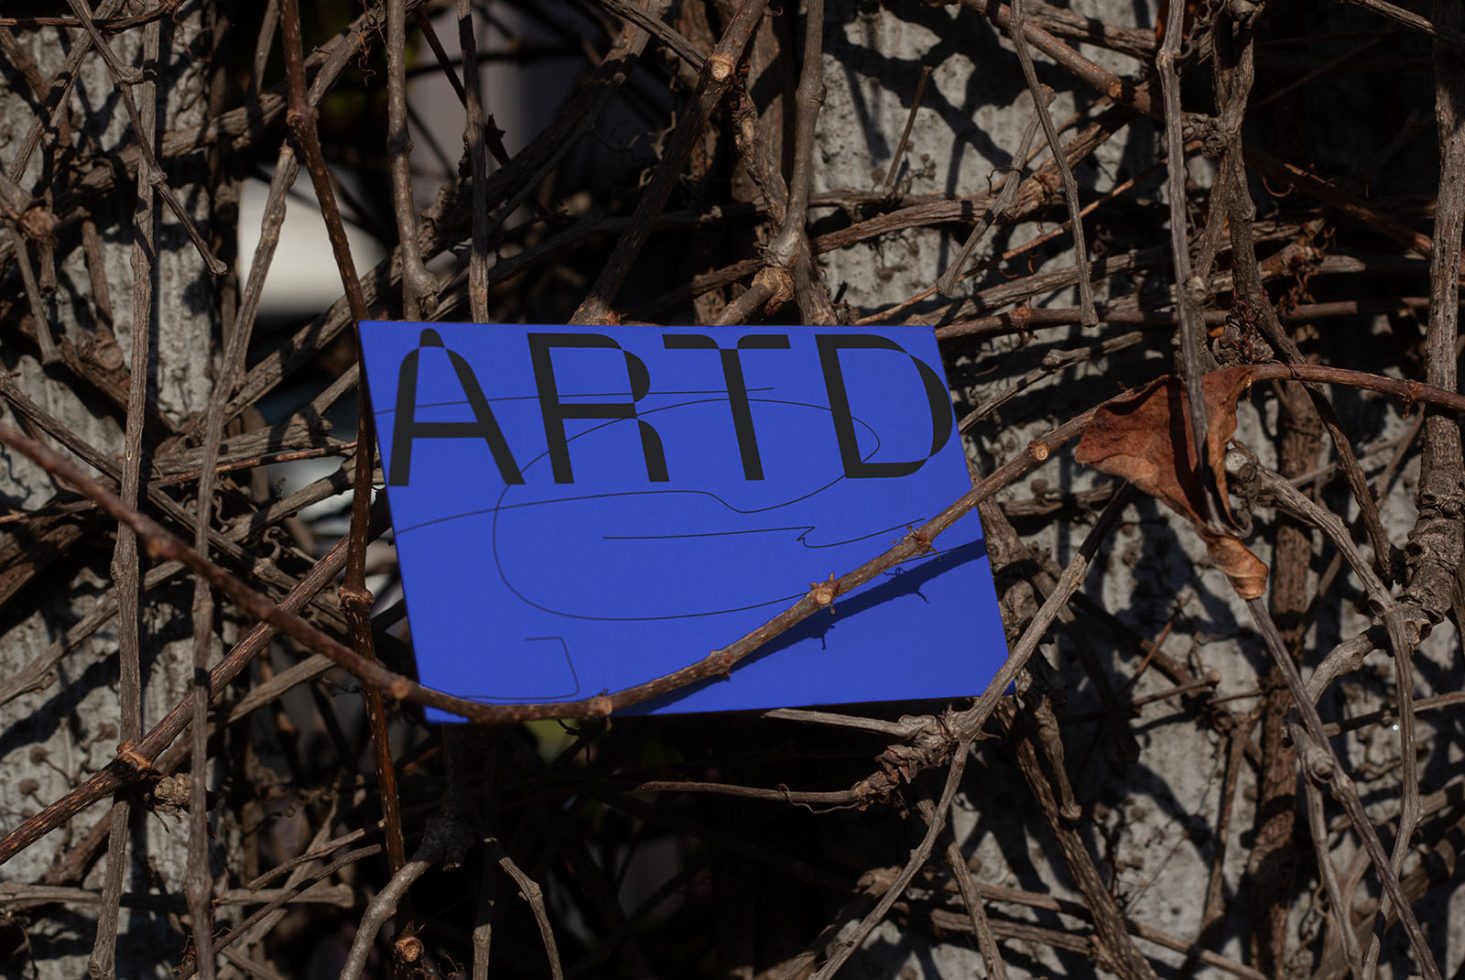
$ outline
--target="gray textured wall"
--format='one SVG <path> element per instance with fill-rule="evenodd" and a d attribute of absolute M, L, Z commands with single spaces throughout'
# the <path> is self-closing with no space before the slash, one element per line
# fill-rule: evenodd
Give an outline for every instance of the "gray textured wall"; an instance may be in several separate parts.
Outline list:
<path fill-rule="evenodd" d="M 916 120 L 901 181 L 914 194 L 978 194 L 1010 162 L 1031 112 L 1014 52 L 993 26 L 960 6 L 832 0 L 825 40 L 826 100 L 820 118 L 815 190 L 876 189 L 904 125 L 921 65 L 935 68 Z M 1146 706 L 1130 724 L 1141 750 L 1136 761 L 1124 763 L 1098 721 L 1071 722 L 1064 731 L 1069 773 L 1089 823 L 1088 846 L 1126 917 L 1190 941 L 1200 930 L 1210 864 L 1222 842 L 1215 837 L 1225 759 L 1224 742 L 1171 699 Z M 1147 640 L 1174 622 L 1164 649 L 1199 675 L 1218 670 L 1220 696 L 1253 692 L 1268 660 L 1245 609 L 1187 524 L 1147 499 L 1132 506 L 1088 574 L 1085 591 Z M 982 881 L 1079 898 L 1022 779 L 1003 753 L 979 750 L 966 785 L 985 788 L 959 798 L 954 823 Z M 1031 439 L 1119 391 L 1171 369 L 1171 335 L 1153 331 L 1135 348 L 1056 373 L 1010 401 L 970 433 L 975 464 L 984 472 L 1016 453 Z M 894 304 L 932 285 L 958 243 L 948 232 L 921 228 L 824 256 L 826 282 L 864 314 Z M 947 369 L 969 408 L 1007 387 L 1053 352 L 1079 349 L 1129 328 L 1049 328 L 1028 336 L 949 344 Z M 931 950 L 923 934 L 905 936 L 891 921 L 878 928 L 849 975 L 873 978 L 982 976 L 974 940 L 960 935 Z M 1225 852 L 1225 920 L 1210 947 L 1240 961 L 1251 961 L 1240 937 L 1249 911 L 1243 877 L 1254 834 L 1256 770 L 1243 766 Z M 1059 627 L 1041 652 L 1058 671 L 1073 712 L 1097 711 L 1098 701 L 1075 656 L 1075 641 L 1091 645 L 1116 687 L 1133 675 L 1138 659 L 1081 618 L 1075 631 Z M 1133 123 L 1075 172 L 1085 203 L 1157 160 L 1163 139 L 1154 125 Z M 1389 765 L 1398 761 L 1398 738 L 1382 725 L 1366 743 L 1354 739 L 1351 765 L 1377 821 L 1398 812 Z M 1334 399 L 1361 456 L 1408 429 L 1396 405 L 1337 391 Z M 1378 710 L 1393 686 L 1388 656 L 1379 653 L 1323 703 L 1325 718 Z M 1304 672 L 1339 639 L 1353 636 L 1370 622 L 1344 598 L 1357 590 L 1345 585 L 1316 614 L 1306 640 Z M 1056 490 L 1079 493 L 1109 479 L 1073 463 L 1067 450 L 1001 496 L 1025 503 Z M 1337 157 L 1355 161 L 1377 150 L 1373 133 L 1352 125 L 1350 114 L 1369 110 L 1368 93 L 1327 86 L 1316 98 L 1337 100 L 1323 109 L 1346 136 L 1333 148 Z M 1419 917 L 1451 928 L 1436 944 L 1446 976 L 1465 964 L 1464 894 L 1425 899 Z M 1063 566 L 1089 529 L 1086 517 L 1017 521 L 1025 541 Z M 1088 961 L 1023 941 L 1003 941 L 1012 976 L 1087 975 Z M 1242 409 L 1238 440 L 1276 467 L 1276 400 L 1260 391 Z M 1460 640 L 1446 623 L 1421 647 L 1421 674 L 1430 685 L 1460 674 Z M 1386 525 L 1399 545 L 1412 525 L 1417 460 L 1405 467 L 1384 506 Z M 1150 29 L 1156 11 L 1150 3 L 1078 0 L 1072 8 L 1114 24 Z M 1294 934 L 1315 934 L 1321 926 L 1307 852 L 1292 912 Z M 1051 112 L 1060 123 L 1088 93 L 1036 53 L 1040 76 L 1060 91 Z M 1456 765 L 1464 755 L 1456 724 L 1422 715 L 1422 732 L 1452 743 L 1439 755 Z M 977 256 L 1021 243 L 1047 228 L 1031 223 L 990 234 Z M 1080 44 L 1081 53 L 1124 76 L 1140 72 L 1139 61 Z M 1259 509 L 1250 547 L 1270 562 L 1273 512 Z M 1167 690 L 1172 682 L 1149 669 L 1132 689 L 1137 698 Z M 1159 225 L 1138 243 L 1101 243 L 1110 251 L 1167 244 L 1167 230 Z M 1351 521 L 1357 514 L 1336 482 L 1324 499 Z M 1075 306 L 1075 290 L 1033 296 L 1032 305 Z M 1158 174 L 1135 191 L 1143 200 L 1165 200 Z M 1141 949 L 1179 967 L 1185 957 L 1141 941 Z M 1144 288 L 1169 287 L 1168 267 L 1149 272 Z M 1072 266 L 1071 250 L 1040 267 L 1055 270 Z M 978 275 L 975 289 L 1000 283 L 1001 273 Z M 1387 461 L 1386 452 L 1364 459 L 1371 475 Z M 1442 771 L 1426 774 L 1426 792 L 1450 777 Z M 1353 852 L 1339 849 L 1334 862 L 1345 868 Z M 1228 706 L 1246 712 L 1256 699 L 1239 699 Z M 1208 168 L 1197 164 L 1192 176 L 1204 186 Z M 1122 280 L 1114 293 L 1127 294 L 1137 283 Z"/>
<path fill-rule="evenodd" d="M 59 662 L 54 683 L 0 707 L 0 824 L 8 830 L 110 761 L 119 743 L 116 619 Z M 154 388 L 162 410 L 177 421 L 205 407 L 219 338 L 215 285 L 175 219 L 159 201 L 153 323 Z M 23 620 L 0 622 L 0 676 L 10 677 L 57 640 L 98 602 L 111 586 L 106 574 L 112 543 L 99 515 L 89 556 L 95 571 L 62 564 L 31 585 L 33 600 L 11 605 L 30 610 Z M 187 615 L 192 581 L 179 578 L 146 597 L 143 618 L 144 730 L 187 693 L 191 677 L 192 644 Z M 29 343 L 17 340 L 17 324 L 6 324 L 0 340 L 0 364 L 32 399 L 103 453 L 120 454 L 123 440 L 117 412 L 100 400 L 77 397 L 78 385 L 64 367 L 43 368 Z M 159 72 L 158 132 L 199 125 L 208 115 L 208 76 L 198 56 L 208 51 L 208 5 L 194 3 L 162 29 L 172 59 Z M 188 835 L 186 822 L 145 809 L 138 815 L 128 891 L 181 896 Z M 90 154 L 110 152 L 134 140 L 125 109 L 102 61 L 94 54 L 85 60 L 69 96 L 73 120 L 87 124 L 83 145 Z M 37 971 L 17 975 L 59 978 L 84 977 L 96 927 L 76 905 L 58 913 L 54 906 L 28 929 Z M 119 213 L 98 215 L 114 321 L 110 326 L 125 359 L 133 335 L 130 195 L 123 191 Z M 179 934 L 161 913 L 123 910 L 117 974 L 126 977 L 163 976 L 182 950 L 173 948 Z M 93 321 L 93 296 L 82 252 L 73 246 L 58 252 L 58 282 L 48 313 L 58 339 L 81 340 L 106 327 Z M 0 868 L 0 881 L 39 882 L 54 856 L 66 850 L 107 811 L 103 802 Z M 0 163 L 8 165 L 34 119 L 34 101 L 5 58 L 0 63 Z M 0 503 L 15 508 L 38 507 L 57 491 L 45 474 L 17 455 L 0 448 Z M 198 157 L 170 169 L 172 186 L 206 236 L 213 208 Z M 61 67 L 72 42 L 69 32 L 47 31 L 20 34 L 47 79 Z M 141 30 L 113 39 L 113 48 L 122 64 L 139 64 Z M 35 186 L 45 148 L 35 154 L 22 186 Z M 104 860 L 89 873 L 83 885 L 100 890 Z M 8 406 L 0 404 L 0 419 L 16 424 Z M 13 268 L 5 288 L 20 290 Z"/>

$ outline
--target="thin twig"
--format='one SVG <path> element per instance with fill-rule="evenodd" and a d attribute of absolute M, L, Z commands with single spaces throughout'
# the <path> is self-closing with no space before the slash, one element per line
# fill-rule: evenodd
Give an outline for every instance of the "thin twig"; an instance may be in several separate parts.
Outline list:
<path fill-rule="evenodd" d="M 176 10 L 185 0 L 158 0 L 147 9 L 137 14 L 126 16 L 99 15 L 94 21 L 95 28 L 106 33 L 121 33 L 139 26 L 147 25 L 174 14 Z M 85 28 L 86 23 L 77 17 L 41 16 L 0 17 L 0 27 L 30 30 L 46 27 L 77 29 Z"/>
<path fill-rule="evenodd" d="M 297 883 L 284 889 L 277 895 L 219 938 L 217 948 L 221 953 L 246 934 L 259 923 L 272 915 L 291 900 L 316 884 L 330 877 L 339 871 L 363 860 L 381 853 L 383 847 L 377 843 L 349 851 L 341 855 L 320 871 L 303 878 Z M 180 972 L 178 980 L 188 980 L 197 973 L 195 963 Z"/>
<path fill-rule="evenodd" d="M 493 859 L 518 887 L 520 895 L 529 907 L 540 934 L 552 980 L 563 980 L 564 976 L 552 925 L 549 920 L 541 887 L 516 864 L 495 838 L 489 837 L 483 841 Z"/>
<path fill-rule="evenodd" d="M 130 379 L 120 492 L 125 506 L 136 509 L 145 461 L 143 443 L 154 318 L 153 300 L 156 223 L 154 188 L 140 170 L 137 182 L 131 260 L 133 274 Z M 135 531 L 120 522 L 110 570 L 118 589 L 119 677 L 119 725 L 122 747 L 131 747 L 142 733 L 141 630 L 142 598 L 140 587 L 142 572 Z M 103 903 L 89 967 L 94 974 L 110 975 L 115 968 L 118 902 L 128 869 L 131 814 L 130 800 L 119 793 L 113 804 Z M 156 99 L 154 82 L 140 85 L 143 109 L 132 117 L 138 145 L 150 147 L 156 138 Z M 160 36 L 156 21 L 145 29 L 144 60 L 159 64 Z M 201 930 L 207 946 L 211 920 L 205 908 L 201 919 L 194 919 L 196 944 Z"/>
<path fill-rule="evenodd" d="M 134 128 L 136 144 L 142 156 L 138 179 L 148 181 L 168 207 L 213 276 L 222 276 L 228 269 L 210 250 L 187 210 L 169 185 L 152 145 L 155 136 L 142 134 L 151 133 L 133 97 L 132 90 L 133 85 L 144 85 L 144 73 L 121 65 L 95 25 L 87 0 L 67 0 L 73 11 L 87 32 L 110 73 L 122 103 Z M 147 30 L 157 29 L 158 21 L 149 21 Z"/>
<path fill-rule="evenodd" d="M 281 24 L 285 50 L 290 106 L 287 117 L 316 191 L 351 314 L 358 324 L 357 353 L 360 361 L 359 323 L 369 315 L 335 197 L 333 184 L 322 157 L 316 128 L 317 111 L 306 95 L 298 0 L 283 0 Z M 372 596 L 365 584 L 364 571 L 371 502 L 374 436 L 372 416 L 366 390 L 360 387 L 357 400 L 357 437 L 346 577 L 339 594 L 356 650 L 365 662 L 376 662 L 370 619 Z M 405 863 L 398 796 L 383 691 L 370 685 L 363 693 L 371 735 L 385 823 L 389 863 L 395 872 Z M 402 0 L 388 0 L 389 56 L 391 61 L 392 22 L 406 17 Z M 404 283 L 410 274 L 405 240 L 402 245 Z M 416 230 L 408 200 L 411 246 L 416 248 Z M 404 298 L 413 295 L 412 287 L 404 287 Z"/>
<path fill-rule="evenodd" d="M 284 221 L 288 191 L 298 171 L 293 150 L 284 145 L 277 162 L 250 273 L 226 346 L 205 416 L 205 431 L 201 452 L 194 548 L 207 556 L 212 518 L 214 485 L 227 405 L 244 367 L 252 330 Z M 192 615 L 194 684 L 190 788 L 192 793 L 190 808 L 191 836 L 187 892 L 195 925 L 194 959 L 201 976 L 210 977 L 214 971 L 213 954 L 208 944 L 213 931 L 207 915 L 213 882 L 209 873 L 207 808 L 205 804 L 207 765 L 207 708 L 210 697 L 208 663 L 211 651 L 215 606 L 211 587 L 203 577 L 196 575 Z M 209 926 L 207 934 L 200 934 L 200 920 Z"/>
<path fill-rule="evenodd" d="M 1353 923 L 1350 905 L 1340 884 L 1332 858 L 1322 790 L 1312 779 L 1304 778 L 1305 805 L 1309 834 L 1314 846 L 1315 858 L 1328 898 L 1332 918 L 1341 937 L 1346 957 L 1355 978 L 1361 980 L 1370 975 L 1364 972 L 1362 949 Z M 1305 744 L 1306 735 L 1299 726 L 1294 726 L 1294 744 Z"/>
<path fill-rule="evenodd" d="M 60 131 L 59 118 L 66 110 L 66 97 L 84 59 L 91 51 L 93 36 L 90 32 L 85 32 L 75 40 L 62 67 L 53 77 L 47 93 L 41 101 L 43 108 L 40 118 L 36 119 L 8 166 L 6 173 L 10 182 L 17 183 L 22 180 L 31 156 L 47 131 Z M 95 12 L 97 18 L 109 19 L 123 4 L 123 0 L 104 0 Z"/>
<path fill-rule="evenodd" d="M 806 228 L 808 205 L 813 179 L 813 163 L 818 119 L 824 99 L 823 60 L 824 0 L 806 0 L 803 44 L 799 79 L 794 95 L 795 110 L 793 163 L 787 184 L 788 196 L 782 222 L 766 250 L 765 267 L 761 275 L 772 279 L 770 305 L 789 292 L 795 297 L 805 321 L 812 324 L 834 324 L 836 320 L 833 308 L 814 264 Z"/>
<path fill-rule="evenodd" d="M 467 842 L 464 828 L 455 817 L 446 814 L 429 820 L 421 842 L 409 861 L 393 873 L 391 880 L 372 900 L 358 927 L 345 963 L 341 970 L 342 980 L 361 980 L 377 935 L 383 925 L 395 915 L 397 907 L 413 884 L 435 865 L 445 862 L 455 864 L 461 861 Z"/>
<path fill-rule="evenodd" d="M 54 365 L 61 361 L 50 319 L 47 313 L 47 299 L 36 277 L 29 253 L 29 247 L 20 226 L 17 222 L 10 225 L 16 246 L 15 254 L 20 271 L 23 286 L 29 303 L 30 311 L 36 322 L 36 336 L 41 355 L 43 365 Z"/>
<path fill-rule="evenodd" d="M 479 885 L 474 925 L 471 936 L 473 955 L 471 970 L 471 980 L 488 980 L 493 934 L 493 922 L 496 909 L 497 887 L 500 867 L 497 861 L 483 860 Z"/>
<path fill-rule="evenodd" d="M 937 839 L 945 825 L 972 746 L 970 740 L 958 742 L 951 757 L 946 780 L 923 837 L 894 881 L 874 907 L 861 921 L 851 934 L 837 944 L 829 958 L 811 980 L 826 980 L 835 975 L 884 919 L 911 881 L 929 859 Z"/>
<path fill-rule="evenodd" d="M 1002 700 L 1022 672 L 1061 612 L 1080 590 L 1102 541 L 1115 526 L 1132 497 L 1133 488 L 1127 483 L 1110 501 L 1016 643 L 1012 644 L 1008 657 L 981 695 L 969 708 L 932 719 L 928 729 L 912 739 L 936 734 L 938 745 L 949 748 L 963 738 L 972 739 L 979 737 Z M 891 775 L 883 770 L 855 785 L 854 791 L 861 799 L 881 799 L 891 790 Z M 944 760 L 944 753 L 926 752 L 929 765 Z"/>
<path fill-rule="evenodd" d="M 1465 34 L 1446 25 L 1448 21 L 1440 15 L 1436 7 L 1436 17 L 1434 21 L 1412 11 L 1384 0 L 1343 0 L 1374 12 L 1413 30 L 1419 31 L 1441 42 L 1457 45 L 1465 45 Z"/>
<path fill-rule="evenodd" d="M 1411 906 L 1405 898 L 1398 878 L 1360 799 L 1355 783 L 1347 774 L 1326 736 L 1323 725 L 1316 709 L 1307 696 L 1305 686 L 1272 620 L 1264 599 L 1250 599 L 1247 605 L 1272 658 L 1279 667 L 1303 723 L 1302 730 L 1307 734 L 1310 757 L 1305 760 L 1309 775 L 1328 785 L 1334 798 L 1342 805 L 1371 860 L 1387 895 L 1395 903 L 1419 968 L 1427 980 L 1442 980 L 1431 950 Z M 1339 914 L 1348 914 L 1347 908 L 1338 910 Z"/>
<path fill-rule="evenodd" d="M 922 65 L 912 97 L 908 116 L 885 176 L 880 192 L 887 197 L 893 193 L 900 166 L 903 160 L 923 97 L 933 69 L 928 65 Z"/>
<path fill-rule="evenodd" d="M 694 141 L 699 138 L 714 110 L 733 83 L 737 64 L 767 5 L 767 0 L 744 0 L 704 64 L 688 106 L 680 115 L 677 125 L 650 180 L 642 192 L 630 225 L 619 238 L 608 262 L 569 321 L 578 324 L 602 324 L 610 320 L 616 295 L 649 236 L 652 224 L 660 214 L 691 152 Z"/>
<path fill-rule="evenodd" d="M 791 721 L 861 730 L 903 738 L 910 737 L 918 728 L 918 724 L 910 722 L 891 722 L 876 718 L 870 718 L 804 709 L 781 708 L 764 712 L 762 717 Z"/>
<path fill-rule="evenodd" d="M 1178 58 L 1183 40 L 1184 2 L 1170 3 L 1162 46 L 1155 56 L 1162 91 L 1167 156 L 1167 186 L 1176 305 L 1179 315 L 1181 353 L 1191 435 L 1194 446 L 1207 446 L 1207 421 L 1202 379 L 1204 368 L 1201 351 L 1203 328 L 1195 292 L 1200 284 L 1193 280 L 1187 230 L 1186 162 L 1183 137 Z M 1205 453 L 1200 453 L 1196 465 L 1204 501 L 1202 514 L 1213 529 L 1220 530 L 1222 509 L 1217 498 L 1209 463 Z"/>
<path fill-rule="evenodd" d="M 1255 210 L 1245 172 L 1242 125 L 1255 74 L 1254 34 L 1249 28 L 1238 27 L 1238 37 L 1233 40 L 1226 31 L 1217 38 L 1216 78 L 1222 109 L 1220 122 L 1226 146 L 1213 199 L 1211 226 L 1229 226 L 1232 255 L 1234 293 L 1249 319 L 1253 318 L 1284 361 L 1301 364 L 1304 356 L 1289 333 L 1283 329 L 1262 284 L 1262 275 L 1256 255 L 1254 228 Z M 1358 459 L 1330 403 L 1314 385 L 1304 387 L 1330 438 L 1374 548 L 1375 558 L 1386 581 L 1394 577 L 1393 549 Z M 1222 210 L 1227 220 L 1221 221 Z"/>
<path fill-rule="evenodd" d="M 1078 279 L 1078 288 L 1083 327 L 1092 327 L 1098 324 L 1089 272 L 1081 204 L 1076 181 L 1065 157 L 1042 90 L 1023 29 L 1025 0 L 1012 0 L 1009 33 L 1030 93 L 1034 101 L 1035 113 L 1043 129 L 1050 152 L 1057 164 L 1070 217 Z M 1172 146 L 1171 151 L 1177 158 L 1181 155 L 1178 146 Z"/>
<path fill-rule="evenodd" d="M 1080 834 L 1066 817 L 1040 761 L 1039 742 L 1031 716 L 1020 716 L 1015 704 L 1003 704 L 1002 717 L 1009 730 L 1017 732 L 1017 759 L 1019 768 L 1041 809 L 1052 833 L 1056 837 L 1066 865 L 1082 894 L 1101 943 L 1101 966 L 1128 980 L 1155 980 L 1154 970 L 1133 943 L 1114 896 L 1108 891 Z M 1055 768 L 1054 775 L 1063 778 L 1061 771 Z"/>
<path fill-rule="evenodd" d="M 999 222 L 1016 199 L 1025 162 L 1028 158 L 1040 124 L 1039 112 L 1044 111 L 1044 102 L 1053 99 L 1054 91 L 1046 86 L 1028 90 L 1034 102 L 1034 112 L 1026 125 L 997 199 L 972 228 L 966 239 L 957 250 L 946 270 L 937 281 L 937 288 L 943 296 L 956 296 L 956 284 L 964 275 L 971 256 L 990 228 Z"/>
<path fill-rule="evenodd" d="M 478 323 L 488 323 L 488 252 L 487 155 L 484 130 L 482 80 L 478 62 L 477 43 L 470 0 L 457 0 L 456 8 L 465 79 L 465 138 L 470 164 L 472 223 L 468 278 L 471 318 Z"/>
<path fill-rule="evenodd" d="M 173 706 L 147 734 L 74 789 L 19 824 L 0 840 L 0 866 L 6 863 L 18 853 L 95 802 L 146 777 L 157 758 L 192 722 L 194 689 L 184 699 Z M 210 691 L 223 690 L 278 634 L 274 625 L 259 623 L 211 670 Z M 338 575 L 345 563 L 348 543 L 341 541 L 294 587 L 277 608 L 284 613 L 294 613 Z M 14 431 L 0 425 L 0 443 Z M 206 563 L 196 563 L 190 568 L 209 567 Z M 53 457 L 67 465 L 63 457 Z"/>
<path fill-rule="evenodd" d="M 947 840 L 944 856 L 968 913 L 986 971 L 986 976 L 992 980 L 1008 980 L 1005 965 L 996 943 L 991 924 L 970 869 L 949 823 L 944 830 Z M 917 806 L 928 825 L 935 817 L 934 809 L 928 800 L 922 800 Z"/>
<path fill-rule="evenodd" d="M 652 13 L 627 0 L 587 0 L 591 3 L 604 9 L 649 33 L 689 66 L 694 71 L 700 71 L 707 57 L 693 42 Z"/>
<path fill-rule="evenodd" d="M 406 0 L 387 0 L 387 27 L 385 45 L 387 64 L 387 155 L 391 181 L 393 206 L 401 255 L 403 312 L 408 320 L 420 320 L 424 309 L 433 302 L 436 290 L 436 278 L 426 269 L 418 243 L 411 169 L 412 140 L 408 130 L 406 80 Z M 356 313 L 357 319 L 365 319 L 364 313 Z M 298 87 L 292 83 L 292 97 Z"/>
<path fill-rule="evenodd" d="M 1325 724 L 1325 730 L 1330 737 L 1350 731 L 1361 729 L 1372 725 L 1391 724 L 1395 716 L 1391 708 L 1347 718 L 1343 721 Z M 1416 700 L 1413 704 L 1415 715 L 1443 708 L 1465 704 L 1465 691 L 1457 691 Z"/>
<path fill-rule="evenodd" d="M 1459 270 L 1465 216 L 1465 107 L 1465 49 L 1438 36 L 1432 46 L 1441 167 L 1432 241 L 1430 317 L 1426 334 L 1427 381 L 1454 389 L 1457 385 Z M 1406 596 L 1420 603 L 1430 618 L 1438 618 L 1450 593 L 1441 576 L 1444 565 L 1458 567 L 1464 547 L 1458 516 L 1465 471 L 1459 425 L 1433 412 L 1426 414 L 1423 455 L 1417 497 L 1418 516 L 1410 537 L 1409 586 Z M 1387 884 L 1401 876 L 1420 814 L 1411 639 L 1424 631 L 1417 626 L 1410 636 L 1397 613 L 1386 618 L 1394 656 L 1399 738 L 1401 795 L 1399 825 L 1388 869 L 1376 867 Z M 1364 969 L 1371 976 L 1380 955 L 1383 931 L 1400 889 L 1394 887 L 1381 899 L 1381 913 L 1364 955 Z M 1432 5 L 1436 23 L 1455 33 L 1465 22 L 1459 4 L 1438 0 Z M 1410 907 L 1398 909 L 1418 959 L 1427 960 L 1431 954 L 1415 941 Z M 1428 974 L 1433 961 L 1421 964 Z"/>

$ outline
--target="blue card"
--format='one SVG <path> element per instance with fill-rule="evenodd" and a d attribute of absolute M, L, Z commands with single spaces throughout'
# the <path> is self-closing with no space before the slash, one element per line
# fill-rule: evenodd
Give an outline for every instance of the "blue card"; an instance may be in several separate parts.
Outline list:
<path fill-rule="evenodd" d="M 931 327 L 598 327 L 368 322 L 360 324 L 366 367 L 420 680 L 459 697 L 492 703 L 563 702 L 617 691 L 683 668 L 760 626 L 821 583 L 881 553 L 969 489 L 967 466 Z M 747 709 L 980 694 L 1007 654 L 978 515 L 972 511 L 936 540 L 936 551 L 888 570 L 740 663 L 727 679 L 711 680 L 629 709 L 629 714 Z"/>

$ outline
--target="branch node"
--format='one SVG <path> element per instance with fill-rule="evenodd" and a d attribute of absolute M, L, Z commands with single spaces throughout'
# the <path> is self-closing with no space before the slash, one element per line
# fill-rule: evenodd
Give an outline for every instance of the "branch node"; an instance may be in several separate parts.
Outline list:
<path fill-rule="evenodd" d="M 118 744 L 116 752 L 117 761 L 129 769 L 133 775 L 144 776 L 154 772 L 152 760 L 137 750 L 135 742 L 129 740 Z"/>
<path fill-rule="evenodd" d="M 810 597 L 815 604 L 822 608 L 829 608 L 833 613 L 833 605 L 838 591 L 836 577 L 832 573 L 826 581 L 817 583 L 811 583 Z"/>
<path fill-rule="evenodd" d="M 417 963 L 426 951 L 423 942 L 414 935 L 406 935 L 397 940 L 394 946 L 394 952 L 399 962 L 409 964 Z"/>
<path fill-rule="evenodd" d="M 710 75 L 715 81 L 723 82 L 730 78 L 735 68 L 733 60 L 724 54 L 718 53 L 710 56 L 707 60 L 707 67 Z"/>
<path fill-rule="evenodd" d="M 355 587 L 349 584 L 343 584 L 338 591 L 341 604 L 344 610 L 353 614 L 369 613 L 374 601 L 374 595 L 366 586 Z"/>
<path fill-rule="evenodd" d="M 774 313 L 794 296 L 794 278 L 783 265 L 767 265 L 756 274 L 753 281 L 754 286 L 768 288 L 769 296 L 764 305 L 765 315 Z M 788 258 L 791 263 L 795 254 L 789 254 Z"/>
<path fill-rule="evenodd" d="M 909 529 L 909 537 L 916 549 L 916 554 L 936 553 L 933 541 L 933 535 L 922 527 L 914 527 Z"/>
<path fill-rule="evenodd" d="M 44 205 L 36 204 L 26 209 L 19 218 L 18 224 L 23 233 L 31 240 L 39 242 L 48 242 L 53 240 L 58 221 L 54 213 Z"/>

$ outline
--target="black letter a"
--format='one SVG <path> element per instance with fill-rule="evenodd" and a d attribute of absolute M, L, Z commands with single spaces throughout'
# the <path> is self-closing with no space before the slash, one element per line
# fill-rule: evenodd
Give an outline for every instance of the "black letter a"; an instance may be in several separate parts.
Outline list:
<path fill-rule="evenodd" d="M 390 485 L 407 485 L 409 480 L 413 439 L 426 438 L 484 438 L 506 484 L 522 484 L 524 480 L 486 398 L 470 366 L 462 356 L 446 348 L 437 331 L 427 327 L 420 335 L 419 346 L 404 357 L 400 367 L 392 442 L 391 462 L 388 477 Z M 415 420 L 419 357 L 424 346 L 443 349 L 452 365 L 474 417 L 472 422 L 422 422 Z"/>

